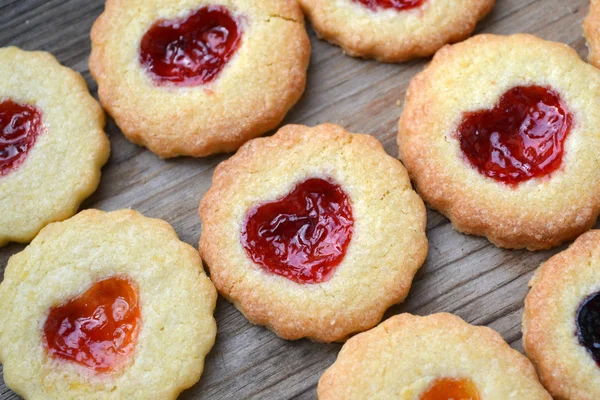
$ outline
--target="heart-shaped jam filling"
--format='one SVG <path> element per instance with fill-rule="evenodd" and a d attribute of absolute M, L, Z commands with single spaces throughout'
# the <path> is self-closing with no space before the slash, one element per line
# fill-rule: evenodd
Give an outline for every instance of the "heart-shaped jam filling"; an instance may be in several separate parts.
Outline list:
<path fill-rule="evenodd" d="M 451 378 L 442 378 L 434 381 L 425 393 L 421 396 L 420 400 L 481 400 L 477 389 L 475 385 L 471 380 L 463 378 L 459 379 Z"/>
<path fill-rule="evenodd" d="M 124 365 L 134 349 L 139 330 L 140 320 L 140 308 L 138 302 L 138 292 L 136 286 L 126 278 L 114 277 L 96 283 L 84 293 L 59 306 L 50 309 L 48 317 L 44 325 L 44 336 L 47 349 L 50 356 L 72 361 L 100 372 L 109 371 Z"/>
<path fill-rule="evenodd" d="M 224 6 L 210 6 L 201 8 L 185 18 L 174 20 L 161 20 L 152 25 L 142 38 L 140 52 L 140 61 L 153 78 L 156 83 L 161 84 L 170 83 L 181 86 L 192 86 L 204 84 L 211 82 L 216 78 L 239 47 L 242 33 L 239 24 Z"/>
<path fill-rule="evenodd" d="M 317 178 L 311 178 L 297 185 L 291 192 L 281 199 L 258 206 L 247 213 L 241 235 L 242 244 L 250 258 L 267 271 L 287 278 L 298 283 L 320 283 L 328 280 L 343 259 L 352 237 L 354 223 L 351 205 L 348 197 L 341 187 L 328 180 Z"/>
<path fill-rule="evenodd" d="M 515 185 L 531 179 L 547 176 L 561 167 L 564 151 L 564 143 L 571 130 L 573 117 L 557 93 L 549 88 L 538 86 L 519 86 L 511 89 L 502 96 L 495 108 L 466 113 L 458 128 L 458 135 L 461 149 L 468 160 L 481 174 L 509 185 Z"/>
<path fill-rule="evenodd" d="M 599 367 L 600 365 L 600 293 L 595 293 L 587 298 L 580 306 L 577 317 L 577 334 L 580 344 L 586 348 Z"/>
<path fill-rule="evenodd" d="M 16 103 L 9 99 L 0 102 L 0 176 L 6 175 L 12 171 L 16 170 L 25 160 L 29 151 L 34 145 L 42 127 L 42 119 L 41 112 L 34 106 Z"/>
<path fill-rule="evenodd" d="M 425 2 L 427 0 L 353 0 L 362 4 L 372 10 L 387 9 L 394 9 L 400 11 L 421 7 Z"/>

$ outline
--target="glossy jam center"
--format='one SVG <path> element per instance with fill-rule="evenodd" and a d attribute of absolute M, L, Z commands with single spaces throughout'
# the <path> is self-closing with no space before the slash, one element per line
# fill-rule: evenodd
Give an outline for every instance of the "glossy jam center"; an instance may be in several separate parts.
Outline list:
<path fill-rule="evenodd" d="M 600 293 L 595 293 L 585 300 L 580 307 L 577 318 L 578 336 L 580 344 L 586 348 L 599 366 L 600 366 Z"/>
<path fill-rule="evenodd" d="M 529 179 L 547 176 L 561 167 L 564 151 L 564 143 L 571 129 L 573 117 L 561 100 L 559 94 L 548 88 L 537 86 L 518 86 L 506 92 L 494 108 L 466 113 L 458 129 L 458 136 L 461 148 L 468 161 L 484 175 L 510 185 L 516 185 Z"/>
<path fill-rule="evenodd" d="M 372 10 L 384 9 L 388 9 L 392 8 L 399 11 L 406 10 L 419 7 L 423 5 L 426 0 L 353 0 L 364 5 Z"/>
<path fill-rule="evenodd" d="M 239 25 L 224 6 L 211 6 L 199 9 L 184 19 L 172 20 L 161 20 L 157 22 L 146 32 L 141 41 L 140 56 L 140 61 L 153 78 L 156 83 L 161 84 L 170 83 L 181 86 L 194 86 L 211 82 L 216 78 L 239 47 L 242 32 Z"/>
<path fill-rule="evenodd" d="M 29 151 L 34 145 L 42 127 L 42 119 L 40 111 L 36 107 L 16 103 L 11 100 L 0 101 L 0 176 L 6 175 L 12 171 L 17 169 L 25 160 Z"/>
<path fill-rule="evenodd" d="M 471 380 L 467 379 L 441 378 L 443 379 L 437 379 L 421 397 L 420 400 L 481 400 L 477 389 Z"/>
<path fill-rule="evenodd" d="M 283 276 L 297 283 L 319 283 L 328 280 L 343 259 L 352 237 L 354 220 L 349 199 L 341 187 L 328 180 L 313 177 L 297 185 L 291 192 L 281 199 L 257 207 L 247 212 L 245 225 L 241 233 L 242 244 L 250 258 L 269 272 Z"/>
<path fill-rule="evenodd" d="M 139 330 L 140 318 L 137 289 L 128 279 L 113 277 L 96 283 L 83 294 L 59 306 L 50 309 L 49 315 L 44 325 L 44 335 L 49 355 L 78 363 L 82 365 L 100 372 L 108 371 L 123 365 L 134 350 Z"/>

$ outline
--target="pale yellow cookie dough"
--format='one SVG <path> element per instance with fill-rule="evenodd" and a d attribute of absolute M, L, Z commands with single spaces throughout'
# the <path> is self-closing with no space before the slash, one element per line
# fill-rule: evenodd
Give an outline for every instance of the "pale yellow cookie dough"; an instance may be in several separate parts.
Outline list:
<path fill-rule="evenodd" d="M 390 400 L 418 400 L 436 380 L 444 378 L 470 380 L 476 388 L 482 400 L 551 400 L 550 396 L 541 385 L 533 367 L 527 358 L 509 346 L 498 333 L 488 328 L 469 325 L 457 316 L 443 313 L 422 317 L 404 314 L 392 317 L 371 330 L 351 338 L 342 348 L 335 363 L 325 371 L 318 384 L 318 396 L 320 400 L 351 400 L 355 399 Z"/>
<path fill-rule="evenodd" d="M 42 114 L 42 130 L 22 165 L 12 172 L 0 177 L 0 247 L 11 241 L 30 242 L 47 223 L 63 220 L 75 214 L 81 202 L 93 192 L 99 184 L 101 168 L 109 158 L 110 146 L 104 130 L 105 118 L 102 109 L 89 93 L 85 81 L 78 73 L 62 65 L 49 53 L 24 51 L 14 47 L 0 48 L 0 102 L 10 99 L 17 103 L 35 106 Z"/>
<path fill-rule="evenodd" d="M 202 374 L 205 355 L 211 350 L 215 339 L 216 325 L 213 316 L 217 295 L 213 285 L 204 273 L 199 255 L 194 248 L 180 241 L 172 227 L 162 220 L 151 219 L 129 209 L 107 213 L 95 210 L 86 210 L 66 221 L 47 225 L 29 246 L 9 260 L 0 289 L 0 354 L 6 385 L 29 400 L 103 399 L 175 399 L 181 391 L 197 382 Z M 139 335 L 131 358 L 125 366 L 111 372 L 97 373 L 76 363 L 48 357 L 43 341 L 43 328 L 49 309 L 80 295 L 96 282 L 114 276 L 126 276 L 137 285 L 141 318 Z"/>

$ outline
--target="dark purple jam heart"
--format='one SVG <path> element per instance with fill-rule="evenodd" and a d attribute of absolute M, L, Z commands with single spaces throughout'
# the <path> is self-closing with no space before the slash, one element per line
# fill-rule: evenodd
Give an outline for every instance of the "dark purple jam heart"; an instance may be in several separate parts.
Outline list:
<path fill-rule="evenodd" d="M 600 367 L 600 293 L 595 293 L 584 300 L 579 309 L 577 317 L 577 334 L 580 344 L 586 348 L 596 362 Z"/>

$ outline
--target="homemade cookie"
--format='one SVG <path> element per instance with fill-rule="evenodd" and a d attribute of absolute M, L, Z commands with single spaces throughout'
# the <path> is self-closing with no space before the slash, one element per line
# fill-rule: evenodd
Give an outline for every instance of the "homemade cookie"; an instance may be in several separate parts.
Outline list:
<path fill-rule="evenodd" d="M 318 384 L 318 396 L 320 400 L 339 399 L 375 399 L 430 400 L 452 399 L 459 400 L 552 400 L 540 383 L 532 365 L 523 355 L 509 347 L 499 334 L 488 328 L 469 325 L 457 316 L 442 313 L 423 317 L 403 314 L 392 317 L 371 330 L 351 338 L 342 348 L 335 363 L 325 371 Z"/>
<path fill-rule="evenodd" d="M 588 60 L 593 65 L 600 68 L 600 0 L 591 0 L 589 12 L 584 22 L 584 35 L 588 44 L 589 52 Z"/>
<path fill-rule="evenodd" d="M 497 246 L 511 248 L 545 249 L 574 238 L 592 227 L 600 211 L 600 107 L 600 71 L 582 61 L 568 45 L 545 41 L 534 36 L 520 34 L 511 36 L 481 35 L 439 51 L 430 65 L 410 83 L 399 127 L 398 141 L 400 157 L 424 200 L 450 219 L 456 230 L 470 234 L 485 236 Z"/>
<path fill-rule="evenodd" d="M 324 124 L 313 128 L 297 125 L 284 126 L 273 137 L 252 140 L 241 148 L 237 154 L 216 168 L 212 186 L 201 201 L 199 213 L 204 225 L 199 250 L 210 271 L 212 279 L 220 293 L 228 299 L 254 324 L 265 325 L 283 338 L 292 340 L 304 337 L 323 342 L 340 341 L 352 334 L 372 327 L 380 321 L 385 310 L 406 297 L 415 273 L 425 260 L 428 245 L 425 234 L 426 216 L 424 204 L 412 189 L 407 173 L 399 162 L 386 154 L 380 143 L 372 136 L 349 133 L 339 126 Z"/>
<path fill-rule="evenodd" d="M 525 312 L 523 318 L 523 344 L 527 354 L 536 366 L 542 382 L 555 399 L 600 400 L 600 230 L 594 230 L 580 236 L 568 249 L 552 257 L 538 269 L 530 283 L 531 290 L 525 301 Z"/>
<path fill-rule="evenodd" d="M 64 222 L 50 224 L 21 252 L 10 258 L 0 290 L 0 360 L 4 366 L 4 378 L 8 387 L 27 399 L 174 399 L 181 391 L 197 382 L 201 375 L 205 356 L 214 344 L 216 325 L 213 316 L 217 294 L 211 282 L 204 273 L 199 255 L 194 248 L 180 241 L 171 226 L 164 221 L 147 218 L 134 211 L 124 210 L 108 213 L 95 210 L 87 210 Z"/>
<path fill-rule="evenodd" d="M 444 45 L 466 39 L 473 31 L 477 23 L 481 19 L 493 8 L 495 0 L 317 0 L 298 0 L 319 36 L 334 44 L 341 46 L 345 53 L 351 56 L 371 58 L 386 62 L 399 62 L 420 57 L 430 56 Z"/>
<path fill-rule="evenodd" d="M 51 54 L 43 52 L 27 52 L 14 47 L 0 48 L 0 247 L 10 241 L 29 242 L 48 223 L 68 218 L 75 214 L 81 202 L 95 190 L 99 182 L 101 168 L 108 159 L 110 148 L 108 140 L 104 132 L 105 117 L 99 105 L 89 93 L 84 79 L 76 72 L 60 65 Z"/>
<path fill-rule="evenodd" d="M 107 0 L 105 12 L 95 22 L 91 33 L 92 47 L 90 71 L 98 83 L 100 100 L 126 136 L 135 143 L 146 147 L 161 157 L 188 155 L 197 157 L 236 150 L 241 144 L 276 127 L 303 93 L 310 54 L 310 44 L 305 28 L 302 12 L 295 0 Z"/>

